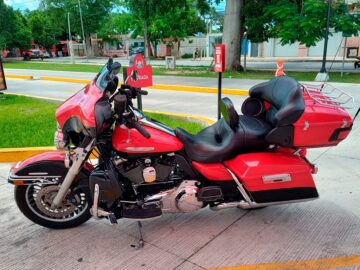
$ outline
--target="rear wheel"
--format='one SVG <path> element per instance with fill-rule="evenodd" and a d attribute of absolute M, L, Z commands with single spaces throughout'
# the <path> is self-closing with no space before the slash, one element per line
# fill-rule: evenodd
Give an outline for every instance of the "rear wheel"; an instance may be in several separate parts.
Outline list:
<path fill-rule="evenodd" d="M 57 229 L 62 229 L 75 227 L 87 221 L 91 217 L 90 210 L 90 201 L 86 193 L 80 189 L 74 188 L 68 193 L 63 201 L 61 206 L 55 209 L 51 209 L 51 204 L 60 187 L 59 185 L 46 185 L 34 184 L 36 185 L 22 186 L 15 186 L 15 199 L 18 206 L 21 211 L 28 219 L 42 226 Z"/>

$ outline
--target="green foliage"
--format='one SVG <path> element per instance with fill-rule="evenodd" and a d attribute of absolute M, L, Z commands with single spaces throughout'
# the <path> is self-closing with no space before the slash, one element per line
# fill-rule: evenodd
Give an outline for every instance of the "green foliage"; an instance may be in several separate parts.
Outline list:
<path fill-rule="evenodd" d="M 25 49 L 29 48 L 31 39 L 31 33 L 28 27 L 25 19 L 23 15 L 19 11 L 15 11 L 10 7 L 5 4 L 3 0 L 0 0 L 0 49 L 5 49 L 9 50 L 14 48 L 18 48 Z"/>
<path fill-rule="evenodd" d="M 78 0 L 42 0 L 42 5 L 43 9 L 48 15 L 50 19 L 52 27 L 54 26 L 62 32 L 67 33 L 68 29 L 67 20 L 67 14 L 70 13 L 71 28 L 72 32 L 80 34 L 82 33 L 81 26 L 79 9 Z M 85 36 L 90 36 L 91 33 L 95 33 L 101 29 L 102 25 L 106 22 L 111 11 L 115 6 L 115 2 L 112 0 L 80 0 L 80 4 L 82 11 L 82 15 L 83 19 Z"/>
<path fill-rule="evenodd" d="M 53 45 L 57 44 L 57 40 L 55 38 L 55 34 L 59 34 L 61 33 L 56 33 L 56 29 L 54 29 L 50 23 L 50 19 L 46 12 L 40 10 L 36 10 L 36 11 L 29 12 L 27 16 L 28 18 L 28 23 L 30 27 L 32 34 L 34 40 L 36 44 L 40 45 L 47 49 L 50 49 Z"/>
<path fill-rule="evenodd" d="M 176 0 L 125 0 L 126 5 L 131 14 L 138 19 L 134 21 L 133 36 L 142 35 L 144 34 L 144 26 L 146 25 L 147 29 L 147 33 L 149 41 L 155 44 L 168 38 L 174 41 L 179 41 L 190 35 L 200 32 L 206 32 L 205 24 L 200 15 L 205 12 L 209 8 L 206 1 Z"/>
<path fill-rule="evenodd" d="M 134 16 L 131 14 L 122 12 L 120 13 L 110 13 L 107 17 L 100 29 L 98 33 L 98 37 L 103 39 L 105 41 L 118 41 L 118 39 L 112 37 L 115 35 L 124 34 L 128 34 L 133 30 L 134 26 L 138 20 L 137 20 L 136 16 Z"/>
<path fill-rule="evenodd" d="M 268 28 L 268 31 L 264 37 L 276 37 L 280 38 L 282 44 L 291 44 L 297 41 L 308 46 L 313 46 L 319 41 L 324 38 L 325 33 L 327 12 L 328 3 L 317 0 L 290 1 L 286 0 L 282 0 L 264 7 L 264 14 L 261 18 Z M 334 29 L 335 32 L 342 32 L 348 36 L 357 35 L 360 28 L 360 19 L 358 15 L 348 13 L 348 8 L 344 1 L 334 1 L 331 7 L 331 13 L 330 28 Z"/>

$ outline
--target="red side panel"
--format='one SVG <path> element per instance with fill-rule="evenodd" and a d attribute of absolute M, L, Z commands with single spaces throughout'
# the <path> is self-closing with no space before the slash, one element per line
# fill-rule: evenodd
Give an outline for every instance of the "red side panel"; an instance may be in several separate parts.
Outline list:
<path fill-rule="evenodd" d="M 95 105 L 98 100 L 102 97 L 103 93 L 96 86 L 94 80 L 91 83 L 71 97 L 65 101 L 57 108 L 56 113 L 56 118 L 61 128 L 62 128 L 64 124 L 69 118 L 74 117 L 79 118 L 83 125 L 88 128 L 95 128 L 96 124 L 94 110 Z"/>
<path fill-rule="evenodd" d="M 208 163 L 206 164 L 193 161 L 192 164 L 199 173 L 209 180 L 220 181 L 224 181 L 233 180 L 231 176 L 225 168 L 222 163 Z"/>
<path fill-rule="evenodd" d="M 148 140 L 143 136 L 135 129 L 126 129 L 125 127 L 121 127 L 117 126 L 114 131 L 112 139 L 112 143 L 115 150 L 131 154 L 152 153 L 166 153 L 178 151 L 182 149 L 183 145 L 181 141 L 179 141 L 177 137 L 169 134 L 165 132 L 151 127 L 143 126 L 143 128 L 147 130 L 151 136 Z"/>
<path fill-rule="evenodd" d="M 242 182 L 249 192 L 257 191 L 279 189 L 284 189 L 304 187 L 315 187 L 315 185 L 311 173 L 312 169 L 308 163 L 307 163 L 300 157 L 283 153 L 252 153 L 248 154 L 242 154 L 231 160 L 225 162 L 225 164 Z"/>
<path fill-rule="evenodd" d="M 317 147 L 337 145 L 341 141 L 346 138 L 350 131 L 349 129 L 341 132 L 336 140 L 330 141 L 330 138 L 333 134 L 335 130 L 342 128 L 347 128 L 352 124 L 352 120 L 348 113 L 343 109 L 337 106 L 330 106 L 322 105 L 312 99 L 304 92 L 305 107 L 305 111 L 298 121 L 294 125 L 294 146 L 299 147 Z M 318 95 L 321 95 L 321 92 L 317 91 Z"/>

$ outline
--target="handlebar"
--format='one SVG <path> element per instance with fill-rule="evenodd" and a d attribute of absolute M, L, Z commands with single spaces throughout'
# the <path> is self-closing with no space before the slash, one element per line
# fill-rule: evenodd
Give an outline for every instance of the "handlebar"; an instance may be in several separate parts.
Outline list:
<path fill-rule="evenodd" d="M 133 125 L 136 130 L 146 138 L 149 139 L 151 136 L 146 129 L 143 128 L 138 122 L 134 122 Z"/>
<path fill-rule="evenodd" d="M 136 90 L 138 94 L 139 93 L 141 95 L 148 95 L 148 91 L 139 89 L 140 90 Z"/>

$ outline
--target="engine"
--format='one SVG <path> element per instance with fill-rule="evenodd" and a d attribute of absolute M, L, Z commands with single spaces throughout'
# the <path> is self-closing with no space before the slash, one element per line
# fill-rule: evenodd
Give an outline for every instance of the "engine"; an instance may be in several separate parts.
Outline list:
<path fill-rule="evenodd" d="M 141 159 L 131 160 L 125 160 L 120 158 L 114 161 L 119 172 L 125 177 L 131 181 L 131 182 L 136 185 L 157 182 L 163 182 L 169 180 L 169 176 L 174 170 L 175 164 L 174 157 L 170 155 L 163 155 L 155 158 L 151 157 Z"/>
<path fill-rule="evenodd" d="M 165 191 L 149 197 L 144 200 L 148 203 L 156 201 L 160 201 L 162 210 L 164 212 L 172 213 L 176 213 L 183 212 L 183 213 L 194 212 L 202 208 L 204 204 L 203 202 L 198 200 L 198 196 L 199 188 L 197 185 L 197 181 L 191 180 L 184 180 L 178 187 L 170 190 Z"/>
<path fill-rule="evenodd" d="M 161 207 L 162 212 L 175 213 L 180 213 L 194 212 L 204 207 L 204 202 L 199 200 L 198 199 L 199 188 L 196 180 L 183 180 L 182 172 L 177 172 L 178 168 L 175 163 L 175 159 L 173 155 L 163 155 L 156 157 L 151 157 L 133 160 L 117 159 L 115 163 L 118 170 L 123 176 L 130 180 L 136 190 L 144 195 L 144 201 L 145 205 L 157 205 Z"/>

